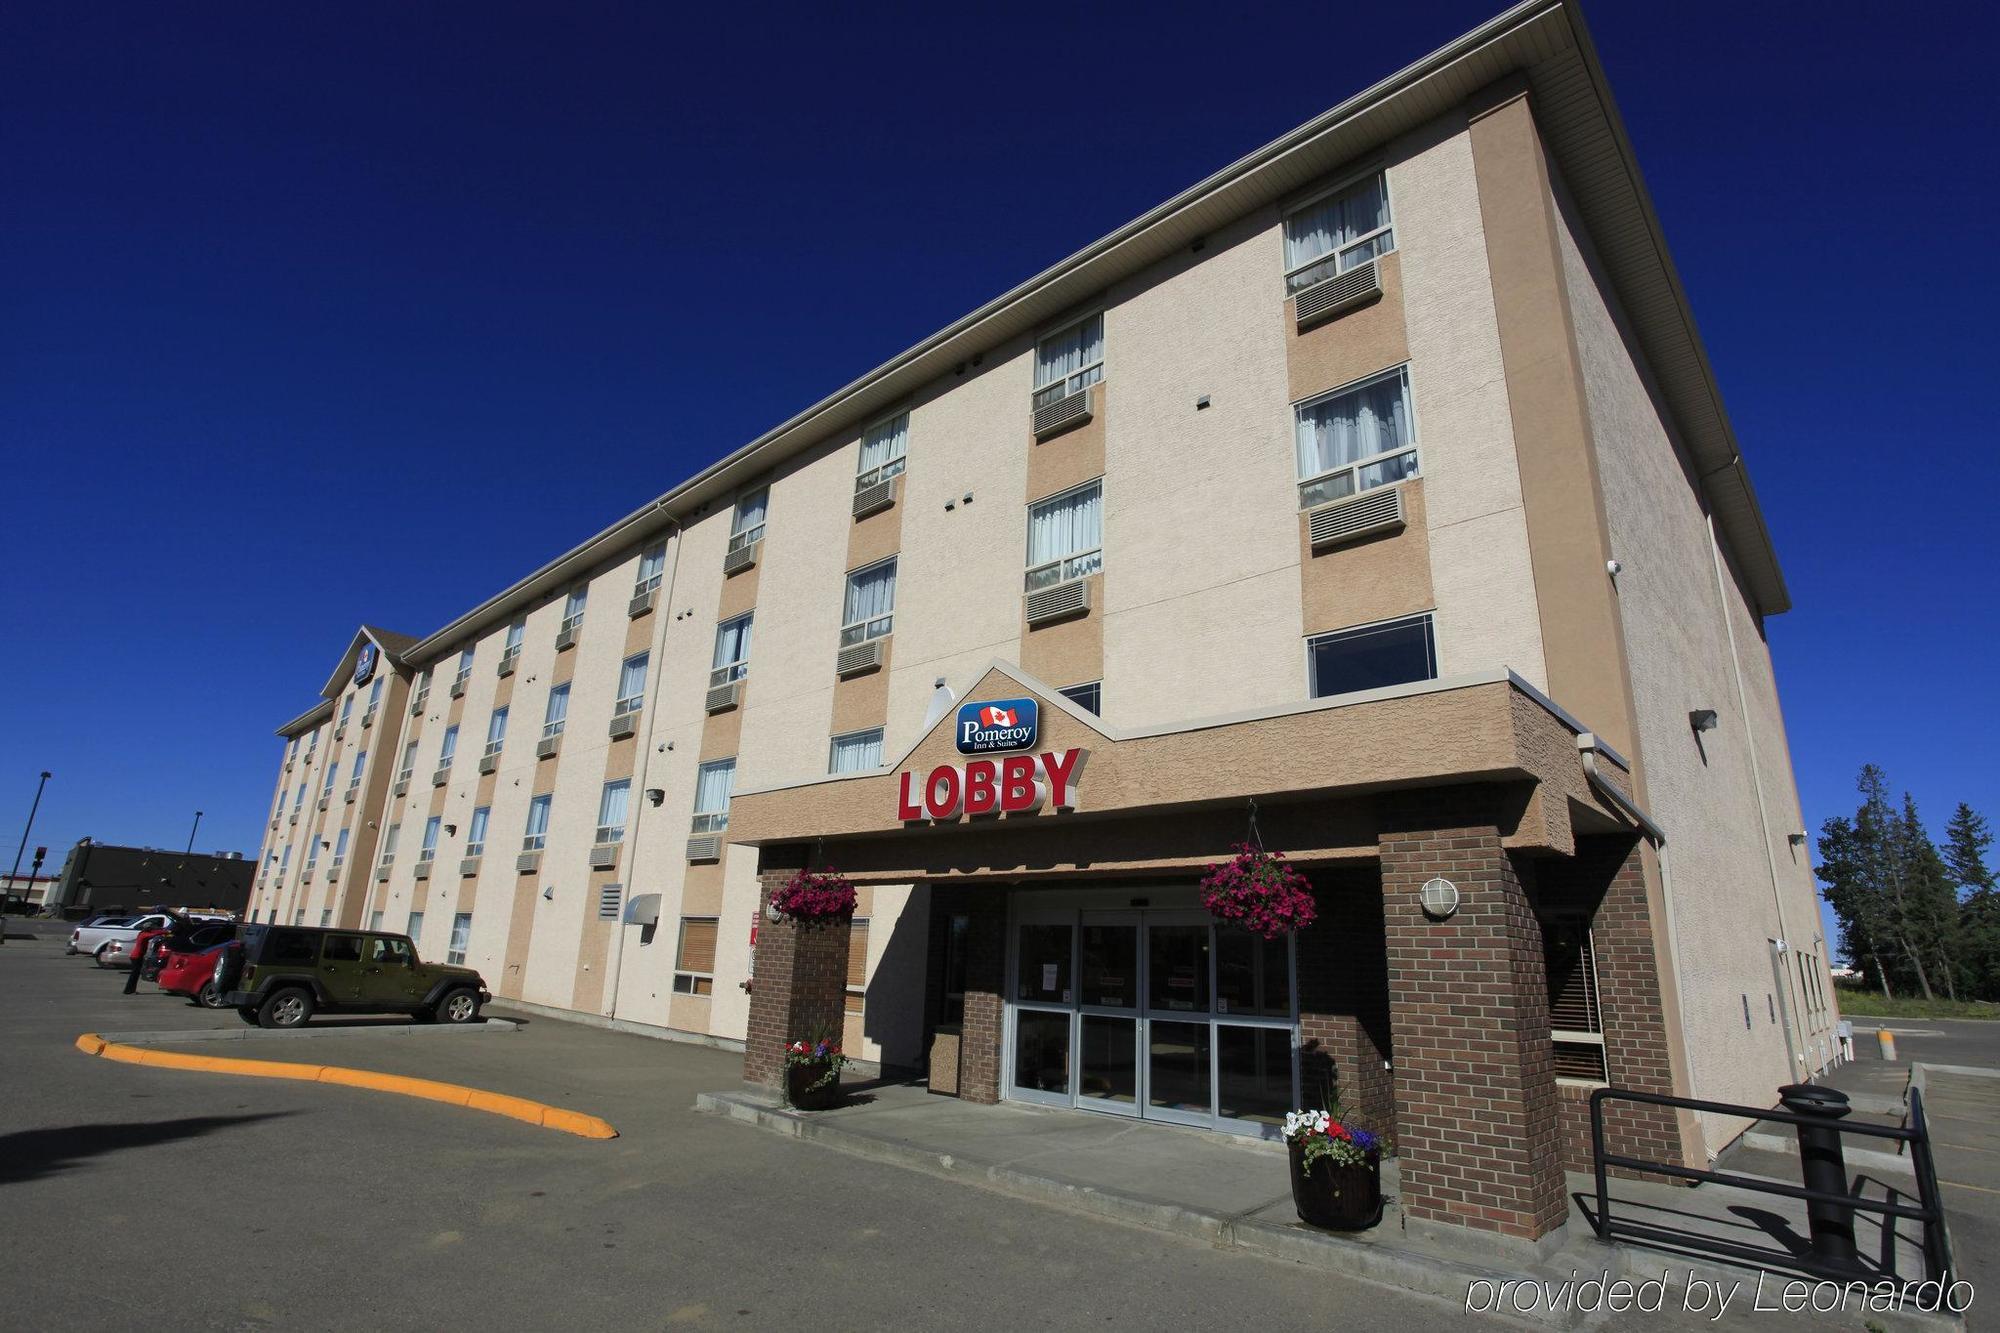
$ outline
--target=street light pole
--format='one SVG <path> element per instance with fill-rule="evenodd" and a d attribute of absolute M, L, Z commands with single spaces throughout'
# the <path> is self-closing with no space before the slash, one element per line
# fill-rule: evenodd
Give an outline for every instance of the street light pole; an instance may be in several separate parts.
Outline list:
<path fill-rule="evenodd" d="M 191 830 L 187 846 L 187 854 L 191 855 L 193 843 L 204 812 L 198 809 L 195 813 L 194 825 Z"/>
<path fill-rule="evenodd" d="M 10 874 L 6 892 L 0 892 L 0 943 L 4 943 L 7 893 L 12 891 L 18 882 L 18 872 L 21 859 L 30 838 L 40 799 L 47 782 L 51 776 L 50 771 L 42 771 L 27 823 Z"/>

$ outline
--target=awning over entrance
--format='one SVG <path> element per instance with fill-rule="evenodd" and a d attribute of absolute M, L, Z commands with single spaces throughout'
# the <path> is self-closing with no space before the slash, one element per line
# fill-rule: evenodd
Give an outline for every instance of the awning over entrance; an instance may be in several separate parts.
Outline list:
<path fill-rule="evenodd" d="M 1501 671 L 1135 731 L 1114 729 L 1008 664 L 996 661 L 901 757 L 883 769 L 737 793 L 731 806 L 729 842 L 753 845 L 837 840 L 841 870 L 855 878 L 1168 870 L 1205 865 L 1244 834 L 1248 802 L 1255 801 L 1264 838 L 1301 861 L 1373 858 L 1378 831 L 1367 802 L 1351 797 L 1429 786 L 1493 785 L 1504 792 L 1503 845 L 1512 852 L 1571 854 L 1578 834 L 1630 827 L 1593 788 L 1578 755 L 1579 724 L 1511 672 Z M 1012 702 L 1031 701 L 1038 733 L 1024 749 L 962 754 L 959 718 L 978 720 L 982 705 L 998 706 L 1001 732 Z M 1028 780 L 1039 786 L 1035 808 L 1007 810 L 1010 781 L 1019 799 Z M 1623 784 L 1630 780 L 1611 763 L 1598 769 Z"/>

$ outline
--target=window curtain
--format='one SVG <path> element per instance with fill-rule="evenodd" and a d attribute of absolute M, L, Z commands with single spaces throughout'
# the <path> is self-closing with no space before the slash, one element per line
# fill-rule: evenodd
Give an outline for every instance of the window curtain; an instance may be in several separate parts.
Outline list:
<path fill-rule="evenodd" d="M 644 693 L 649 655 L 639 655 L 623 664 L 620 677 L 618 699 L 620 703 L 642 697 Z"/>
<path fill-rule="evenodd" d="M 868 473 L 892 461 L 903 458 L 906 452 L 908 428 L 908 414 L 902 414 L 891 421 L 875 427 L 864 436 L 861 446 L 858 473 Z"/>
<path fill-rule="evenodd" d="M 412 740 L 406 744 L 400 768 L 402 772 L 409 772 L 413 770 L 418 745 L 418 741 Z"/>
<path fill-rule="evenodd" d="M 440 766 L 448 765 L 454 757 L 458 736 L 458 726 L 452 726 L 445 731 L 441 747 Z"/>
<path fill-rule="evenodd" d="M 546 833 L 550 817 L 551 797 L 547 795 L 534 797 L 529 808 L 526 830 L 527 835 L 531 837 L 540 836 Z"/>
<path fill-rule="evenodd" d="M 469 947 L 469 938 L 472 920 L 471 914 L 458 914 L 454 916 L 449 947 L 450 954 L 462 957 Z"/>
<path fill-rule="evenodd" d="M 571 592 L 566 599 L 564 613 L 564 621 L 569 620 L 581 615 L 585 610 L 587 603 L 587 590 L 579 589 Z"/>
<path fill-rule="evenodd" d="M 515 650 L 521 647 L 523 640 L 525 626 L 521 621 L 509 625 L 506 635 L 504 647 L 507 651 Z"/>
<path fill-rule="evenodd" d="M 489 745 L 497 744 L 503 741 L 506 729 L 508 712 L 507 708 L 503 707 L 495 710 L 490 717 L 487 741 Z"/>
<path fill-rule="evenodd" d="M 1094 484 L 1086 488 L 1033 507 L 1030 514 L 1028 564 L 1031 568 L 1076 553 L 1098 549 L 1102 543 L 1101 486 Z"/>
<path fill-rule="evenodd" d="M 630 790 L 630 780 L 621 780 L 604 785 L 600 803 L 599 828 L 621 829 L 626 825 Z"/>
<path fill-rule="evenodd" d="M 753 617 L 746 615 L 718 626 L 713 665 L 718 668 L 738 662 L 747 661 L 750 649 Z"/>
<path fill-rule="evenodd" d="M 468 846 L 481 846 L 486 839 L 490 816 L 490 807 L 477 807 L 473 813 L 468 834 Z"/>
<path fill-rule="evenodd" d="M 1399 373 L 1325 400 L 1298 408 L 1296 423 L 1297 460 L 1302 480 L 1380 453 L 1409 446 L 1412 436 L 1406 377 Z"/>
<path fill-rule="evenodd" d="M 1063 381 L 1083 368 L 1101 361 L 1103 357 L 1103 336 L 1102 315 L 1097 315 L 1068 330 L 1044 340 L 1038 347 L 1035 385 L 1037 389 Z"/>
<path fill-rule="evenodd" d="M 1383 177 L 1379 174 L 1347 191 L 1316 203 L 1287 220 L 1287 271 L 1310 263 L 1389 223 L 1388 199 Z"/>
<path fill-rule="evenodd" d="M 832 745 L 832 760 L 829 771 L 836 774 L 869 770 L 881 767 L 883 760 L 883 732 L 879 729 L 834 738 Z"/>
<path fill-rule="evenodd" d="M 642 585 L 658 578 L 663 574 L 665 553 L 664 545 L 647 551 L 643 554 L 638 573 L 638 580 Z"/>
<path fill-rule="evenodd" d="M 695 806 L 695 812 L 699 814 L 718 814 L 727 810 L 733 788 L 734 760 L 703 765 L 699 770 Z"/>
<path fill-rule="evenodd" d="M 896 586 L 897 563 L 894 559 L 850 576 L 847 585 L 844 618 L 844 625 L 855 625 L 889 615 L 893 612 Z"/>
<path fill-rule="evenodd" d="M 432 816 L 426 821 L 422 842 L 422 848 L 426 853 L 434 852 L 438 839 L 442 817 Z"/>
<path fill-rule="evenodd" d="M 381 851 L 381 859 L 386 862 L 394 855 L 400 833 L 400 823 L 390 825 L 386 830 Z"/>
<path fill-rule="evenodd" d="M 565 721 L 569 699 L 570 689 L 567 684 L 552 690 L 548 698 L 545 715 L 545 724 Z"/>
<path fill-rule="evenodd" d="M 738 502 L 731 531 L 732 537 L 764 525 L 768 502 L 768 488 L 761 488 L 743 497 Z"/>

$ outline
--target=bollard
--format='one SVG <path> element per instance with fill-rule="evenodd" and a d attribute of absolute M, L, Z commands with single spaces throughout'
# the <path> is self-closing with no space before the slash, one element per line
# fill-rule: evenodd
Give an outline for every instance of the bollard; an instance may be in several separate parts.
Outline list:
<path fill-rule="evenodd" d="M 1795 1084 L 1780 1088 L 1781 1106 L 1795 1114 L 1824 1118 L 1825 1123 L 1796 1125 L 1804 1186 L 1814 1191 L 1845 1196 L 1850 1195 L 1839 1130 L 1834 1123 L 1851 1112 L 1847 1096 L 1837 1090 L 1809 1084 Z M 1813 1200 L 1807 1206 L 1813 1257 L 1831 1268 L 1846 1271 L 1860 1271 L 1854 1231 L 1854 1209 L 1851 1204 Z"/>
<path fill-rule="evenodd" d="M 1897 1060 L 1895 1037 L 1893 1032 L 1883 1028 L 1877 1032 L 1879 1052 L 1881 1057 L 1884 1061 L 1893 1062 Z"/>

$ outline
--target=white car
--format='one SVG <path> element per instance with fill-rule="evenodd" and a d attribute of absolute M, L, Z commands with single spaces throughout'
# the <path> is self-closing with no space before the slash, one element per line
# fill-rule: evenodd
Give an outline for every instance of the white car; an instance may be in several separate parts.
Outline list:
<path fill-rule="evenodd" d="M 128 951 L 141 931 L 168 927 L 172 920 L 165 914 L 156 913 L 139 917 L 118 916 L 93 919 L 77 927 L 70 937 L 67 950 L 69 954 L 92 953 L 100 966 L 113 966 L 112 959 Z"/>

